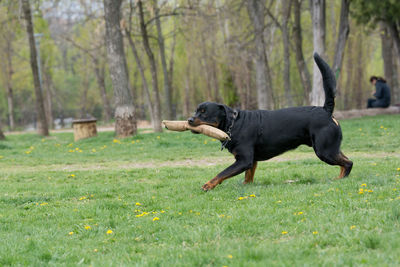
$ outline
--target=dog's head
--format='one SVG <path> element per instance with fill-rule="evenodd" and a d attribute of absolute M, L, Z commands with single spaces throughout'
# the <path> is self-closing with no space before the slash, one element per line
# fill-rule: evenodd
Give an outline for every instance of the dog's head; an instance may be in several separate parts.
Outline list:
<path fill-rule="evenodd" d="M 192 126 L 204 125 L 208 125 L 224 130 L 226 124 L 226 120 L 229 109 L 229 107 L 221 104 L 210 102 L 204 102 L 199 104 L 195 112 L 194 116 L 188 119 L 188 123 Z"/>

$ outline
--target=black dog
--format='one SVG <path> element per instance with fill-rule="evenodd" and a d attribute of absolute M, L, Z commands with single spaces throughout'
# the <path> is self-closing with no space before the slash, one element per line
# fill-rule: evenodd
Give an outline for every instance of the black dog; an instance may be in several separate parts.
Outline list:
<path fill-rule="evenodd" d="M 244 183 L 252 182 L 258 161 L 267 160 L 289 150 L 294 149 L 303 144 L 313 147 L 316 154 L 321 160 L 331 165 L 339 165 L 341 169 L 338 179 L 349 176 L 353 164 L 340 150 L 342 135 L 341 129 L 338 123 L 332 116 L 334 104 L 336 81 L 330 66 L 315 52 L 314 59 L 320 70 L 323 78 L 323 85 L 325 93 L 325 102 L 323 107 L 310 106 L 289 108 L 271 111 L 263 110 L 248 111 L 244 110 L 233 110 L 225 105 L 208 102 L 201 103 L 198 107 L 194 116 L 188 119 L 189 124 L 194 126 L 205 124 L 216 127 L 228 133 L 232 140 L 222 144 L 235 156 L 236 162 L 203 185 L 202 189 L 206 191 L 212 189 L 226 179 L 246 171 Z"/>

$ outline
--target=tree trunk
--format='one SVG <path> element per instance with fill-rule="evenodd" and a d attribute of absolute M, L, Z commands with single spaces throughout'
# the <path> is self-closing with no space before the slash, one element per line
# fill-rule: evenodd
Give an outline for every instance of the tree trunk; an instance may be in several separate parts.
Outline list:
<path fill-rule="evenodd" d="M 338 38 L 336 44 L 333 65 L 332 64 L 332 69 L 334 72 L 337 80 L 338 80 L 341 70 L 343 59 L 346 43 L 350 30 L 348 16 L 349 18 L 349 10 L 350 0 L 342 0 L 341 5 L 340 19 L 339 26 L 339 31 Z"/>
<path fill-rule="evenodd" d="M 397 66 L 394 53 L 394 44 L 393 40 L 389 34 L 388 29 L 386 25 L 382 23 L 381 26 L 381 37 L 382 55 L 384 66 L 384 76 L 388 84 L 391 89 L 392 95 L 392 103 L 397 103 L 399 100 L 398 96 L 399 92 L 399 86 L 397 70 Z"/>
<path fill-rule="evenodd" d="M 85 70 L 83 74 L 85 76 L 83 76 L 81 81 L 82 93 L 80 100 L 80 119 L 87 119 L 87 112 L 88 112 L 86 108 L 87 104 L 87 98 L 89 87 L 89 76 L 87 72 L 87 68 L 85 68 Z M 87 66 L 86 62 L 86 58 L 84 58 L 84 63 L 83 61 L 84 66 Z"/>
<path fill-rule="evenodd" d="M 292 3 L 292 0 L 282 0 L 282 26 L 281 28 L 282 32 L 283 48 L 283 52 L 284 66 L 283 73 L 284 89 L 286 101 L 286 106 L 293 107 L 293 100 L 291 92 L 290 75 L 290 41 L 288 25 L 288 21 L 290 16 L 290 12 Z"/>
<path fill-rule="evenodd" d="M 0 126 L 0 140 L 5 140 L 5 136 L 1 128 L 1 124 Z"/>
<path fill-rule="evenodd" d="M 26 22 L 26 29 L 28 36 L 29 40 L 30 52 L 30 61 L 33 77 L 34 85 L 36 100 L 37 122 L 38 128 L 38 134 L 45 136 L 49 135 L 48 125 L 46 120 L 44 104 L 41 86 L 40 84 L 36 49 L 33 29 L 33 25 L 30 6 L 29 0 L 22 0 L 22 6 Z"/>
<path fill-rule="evenodd" d="M 118 137 L 127 137 L 136 134 L 137 129 L 135 109 L 130 89 L 128 72 L 124 50 L 122 34 L 120 30 L 120 9 L 122 0 L 104 0 L 104 7 L 106 27 L 106 44 L 108 60 L 112 85 L 114 90 L 115 104 L 116 108 L 115 113 L 115 132 Z"/>
<path fill-rule="evenodd" d="M 353 50 L 353 45 L 352 38 L 350 38 L 347 45 L 346 67 L 346 83 L 343 91 L 339 91 L 340 96 L 343 101 L 343 109 L 346 110 L 350 109 L 352 106 L 351 98 L 352 100 L 355 96 L 353 94 L 352 82 L 354 75 L 353 76 L 354 71 Z"/>
<path fill-rule="evenodd" d="M 153 108 L 154 106 L 154 122 L 153 127 L 155 132 L 162 132 L 161 119 L 161 105 L 158 86 L 158 81 L 156 65 L 155 59 L 149 43 L 149 39 L 145 22 L 144 21 L 144 14 L 143 10 L 142 1 L 138 0 L 137 2 L 139 10 L 140 27 L 142 36 L 143 45 L 149 60 L 152 80 L 152 85 L 154 93 L 154 98 L 155 102 Z"/>
<path fill-rule="evenodd" d="M 46 96 L 45 94 L 46 100 L 45 104 L 46 118 L 47 122 L 50 129 L 54 129 L 53 110 L 53 83 L 50 71 L 46 66 L 43 72 L 44 76 L 44 83 L 46 90 Z"/>
<path fill-rule="evenodd" d="M 363 57 L 363 34 L 359 31 L 356 38 L 356 63 L 355 67 L 356 71 L 356 75 L 353 80 L 353 87 L 355 95 L 353 95 L 353 99 L 355 99 L 356 108 L 359 109 L 365 108 L 365 105 L 363 97 L 363 89 L 361 85 L 363 84 L 364 77 L 363 73 L 364 67 L 363 62 L 364 64 Z"/>
<path fill-rule="evenodd" d="M 254 41 L 256 52 L 255 58 L 256 72 L 256 81 L 257 97 L 258 109 L 266 109 L 273 108 L 272 95 L 272 89 L 267 56 L 266 55 L 264 37 L 263 30 L 264 32 L 264 5 L 263 1 L 259 0 L 247 0 L 247 8 L 250 19 L 253 25 L 255 38 L 254 37 Z"/>
<path fill-rule="evenodd" d="M 167 119 L 173 119 L 172 108 L 172 97 L 169 79 L 169 73 L 168 73 L 166 57 L 165 50 L 165 44 L 163 34 L 162 35 L 161 23 L 159 15 L 159 9 L 157 5 L 157 0 L 153 0 L 153 7 L 155 11 L 155 20 L 157 31 L 158 43 L 159 47 L 162 66 L 163 73 L 164 91 L 165 95 L 166 115 Z"/>
<path fill-rule="evenodd" d="M 104 66 L 100 66 L 99 64 L 99 60 L 95 57 L 93 57 L 92 60 L 94 66 L 93 66 L 96 78 L 97 84 L 98 85 L 103 104 L 103 107 L 104 121 L 109 122 L 112 116 L 112 110 L 109 99 L 108 99 L 106 90 L 105 79 L 105 70 Z"/>
<path fill-rule="evenodd" d="M 311 81 L 309 71 L 307 67 L 306 63 L 304 59 L 302 43 L 301 17 L 301 0 L 293 0 L 294 16 L 293 32 L 293 36 L 294 48 L 296 56 L 296 62 L 299 73 L 304 91 L 304 105 L 309 103 L 311 88 Z"/>
<path fill-rule="evenodd" d="M 393 39 L 394 44 L 394 48 L 396 52 L 398 61 L 400 62 L 400 34 L 399 29 L 397 25 L 399 23 L 391 22 L 393 23 L 389 23 L 388 26 L 389 31 Z"/>
<path fill-rule="evenodd" d="M 13 52 L 12 49 L 12 45 L 11 40 L 7 39 L 6 50 L 7 63 L 7 67 L 5 68 L 6 74 L 7 99 L 8 107 L 8 111 L 9 123 L 10 131 L 14 130 L 15 126 L 14 115 L 14 101 L 12 83 L 12 78 L 14 71 L 13 72 L 12 57 Z"/>
<path fill-rule="evenodd" d="M 155 127 L 156 119 L 154 116 L 155 114 L 153 104 L 146 77 L 145 76 L 145 71 L 141 60 L 137 51 L 136 46 L 131 37 L 130 32 L 127 31 L 126 34 L 127 37 L 133 54 L 142 80 L 143 88 L 145 92 L 147 104 L 149 108 L 150 117 L 152 122 L 153 128 Z"/>
<path fill-rule="evenodd" d="M 312 15 L 313 35 L 313 43 L 314 51 L 324 57 L 325 51 L 325 0 L 311 0 L 311 11 Z M 313 84 L 311 94 L 311 100 L 310 98 L 311 105 L 318 106 L 322 106 L 325 99 L 321 74 L 318 67 L 314 61 L 313 63 Z"/>

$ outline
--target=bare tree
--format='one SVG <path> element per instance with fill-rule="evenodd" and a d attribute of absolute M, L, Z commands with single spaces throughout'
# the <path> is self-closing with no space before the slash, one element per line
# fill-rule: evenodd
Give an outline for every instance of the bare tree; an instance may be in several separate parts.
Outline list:
<path fill-rule="evenodd" d="M 12 57 L 13 55 L 13 51 L 12 42 L 14 38 L 14 32 L 8 29 L 8 27 L 4 27 L 5 31 L 2 35 L 4 40 L 3 44 L 4 44 L 3 50 L 4 52 L 4 57 L 7 59 L 1 63 L 2 71 L 3 71 L 6 85 L 7 95 L 8 112 L 9 126 L 11 131 L 15 128 L 14 113 L 14 99 L 12 79 L 14 73 Z"/>
<path fill-rule="evenodd" d="M 381 23 L 381 38 L 382 54 L 384 71 L 384 75 L 391 89 L 392 93 L 392 102 L 397 103 L 400 99 L 399 91 L 398 68 L 396 62 L 396 58 L 395 54 L 396 54 L 392 37 L 389 33 L 389 30 L 386 24 Z"/>
<path fill-rule="evenodd" d="M 76 42 L 72 39 L 68 37 L 65 39 L 81 51 L 87 55 L 88 55 L 92 62 L 91 66 L 92 66 L 94 72 L 96 77 L 96 80 L 99 90 L 103 104 L 103 112 L 105 121 L 110 121 L 112 114 L 112 110 L 111 105 L 109 99 L 107 95 L 105 80 L 105 68 L 104 64 L 101 59 L 105 57 L 103 47 L 103 43 L 98 47 L 91 49 L 86 48 Z"/>
<path fill-rule="evenodd" d="M 164 89 L 165 97 L 166 115 L 168 119 L 172 119 L 173 118 L 172 109 L 172 88 L 169 86 L 171 85 L 170 80 L 170 75 L 168 70 L 165 50 L 165 46 L 164 37 L 162 31 L 160 17 L 160 10 L 157 4 L 157 0 L 153 0 L 153 8 L 155 12 L 155 20 L 157 31 L 158 42 L 162 66 L 163 74 Z"/>
<path fill-rule="evenodd" d="M 291 11 L 292 0 L 282 0 L 282 23 L 281 28 L 282 32 L 283 46 L 284 54 L 283 52 L 284 62 L 283 76 L 285 97 L 287 101 L 287 106 L 293 106 L 293 100 L 291 92 L 290 77 L 290 40 L 288 24 Z"/>
<path fill-rule="evenodd" d="M 308 68 L 304 59 L 302 43 L 301 15 L 301 6 L 302 0 L 293 0 L 294 23 L 293 26 L 293 37 L 294 49 L 296 57 L 296 62 L 299 73 L 304 91 L 304 104 L 309 104 L 309 98 L 311 90 L 311 81 L 309 72 Z"/>
<path fill-rule="evenodd" d="M 255 58 L 256 72 L 256 77 L 257 99 L 259 109 L 266 109 L 273 108 L 271 79 L 270 75 L 268 59 L 266 53 L 265 49 L 264 34 L 263 34 L 265 25 L 264 22 L 265 21 L 264 14 L 265 8 L 264 1 L 258 0 L 247 0 L 247 7 L 248 13 L 254 29 Z"/>
<path fill-rule="evenodd" d="M 22 0 L 22 6 L 26 23 L 26 30 L 28 35 L 30 50 L 30 62 L 33 75 L 34 86 L 36 99 L 37 120 L 38 124 L 38 132 L 40 135 L 47 136 L 49 135 L 49 132 L 46 118 L 43 98 L 41 86 L 39 78 L 38 64 L 37 59 L 37 53 L 36 49 L 33 29 L 33 25 L 29 0 Z"/>
<path fill-rule="evenodd" d="M 140 27 L 142 38 L 143 45 L 145 49 L 150 64 L 150 68 L 152 80 L 152 84 L 154 95 L 154 101 L 155 99 L 154 108 L 154 116 L 153 127 L 156 132 L 162 132 L 161 121 L 161 104 L 159 91 L 158 84 L 158 78 L 155 58 L 149 42 L 149 36 L 144 18 L 143 4 L 141 0 L 137 1 L 138 6 L 140 23 Z"/>
<path fill-rule="evenodd" d="M 346 43 L 350 31 L 349 20 L 349 10 L 350 0 L 342 0 L 341 3 L 341 7 L 339 27 L 339 33 L 335 48 L 334 61 L 332 67 L 332 69 L 334 72 L 337 80 L 339 76 L 341 71 L 341 70 L 343 59 Z"/>
<path fill-rule="evenodd" d="M 325 0 L 310 0 L 310 4 L 312 17 L 313 33 L 313 42 L 314 52 L 318 53 L 323 57 L 325 53 L 325 34 L 326 30 L 325 19 Z M 322 106 L 325 100 L 322 83 L 322 77 L 320 73 L 319 69 L 315 62 L 313 64 L 313 84 L 310 98 L 311 105 Z"/>
<path fill-rule="evenodd" d="M 135 109 L 132 98 L 126 61 L 124 50 L 123 41 L 120 25 L 121 16 L 120 11 L 122 0 L 104 0 L 104 8 L 106 27 L 106 44 L 108 60 L 112 84 L 114 89 L 115 103 L 116 108 L 115 113 L 115 131 L 117 136 L 122 137 L 127 137 L 136 134 L 137 129 L 136 120 Z"/>

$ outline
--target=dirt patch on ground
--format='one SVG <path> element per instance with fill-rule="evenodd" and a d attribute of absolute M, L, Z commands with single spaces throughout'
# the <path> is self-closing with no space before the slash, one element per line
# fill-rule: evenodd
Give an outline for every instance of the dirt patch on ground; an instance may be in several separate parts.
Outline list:
<path fill-rule="evenodd" d="M 115 162 L 96 164 L 91 163 L 85 164 L 61 165 L 62 164 L 45 165 L 41 165 L 33 167 L 19 166 L 21 168 L 15 167 L 9 170 L 3 169 L 3 171 L 18 172 L 51 171 L 65 171 L 69 172 L 78 171 L 103 170 L 128 169 L 158 168 L 173 167 L 201 167 L 201 168 L 220 165 L 229 165 L 234 162 L 234 158 L 231 156 L 225 156 L 221 157 L 208 158 L 194 159 L 189 159 L 173 161 L 157 161 L 135 162 Z M 265 164 L 269 162 L 283 162 L 312 159 L 317 160 L 319 159 L 313 153 L 297 152 L 291 152 L 284 154 L 266 161 Z M 377 153 L 373 154 L 365 152 L 354 152 L 352 153 L 348 153 L 349 158 L 359 158 L 372 159 L 390 157 L 396 157 L 400 159 L 400 153 Z"/>

